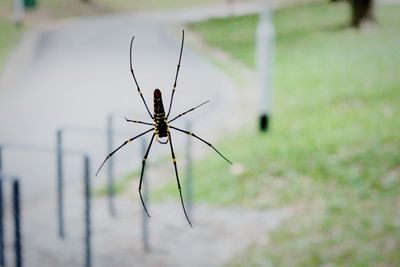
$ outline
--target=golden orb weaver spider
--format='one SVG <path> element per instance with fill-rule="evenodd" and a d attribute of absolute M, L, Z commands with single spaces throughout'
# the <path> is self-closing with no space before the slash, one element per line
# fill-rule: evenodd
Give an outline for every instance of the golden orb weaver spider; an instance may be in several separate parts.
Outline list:
<path fill-rule="evenodd" d="M 209 102 L 209 100 L 180 114 L 171 119 L 169 117 L 176 88 L 183 50 L 184 38 L 184 30 L 182 30 L 182 36 L 180 52 L 170 101 L 167 115 L 165 114 L 161 91 L 159 89 L 155 89 L 153 94 L 154 104 L 154 115 L 152 115 L 143 96 L 134 73 L 132 62 L 132 47 L 135 36 L 132 37 L 130 44 L 130 70 L 139 94 L 145 106 L 148 113 L 153 121 L 152 123 L 135 120 L 132 120 L 125 118 L 127 122 L 143 124 L 152 126 L 153 127 L 140 134 L 127 140 L 109 154 L 100 166 L 96 173 L 96 177 L 103 166 L 108 159 L 120 149 L 127 144 L 141 136 L 154 131 L 150 142 L 148 146 L 142 161 L 142 167 L 138 190 L 143 207 L 148 217 L 150 216 L 143 199 L 141 191 L 144 171 L 147 157 L 155 137 L 158 142 L 162 144 L 170 143 L 171 154 L 175 172 L 182 207 L 186 218 L 190 226 L 192 227 L 192 223 L 188 217 L 185 207 L 182 195 L 180 182 L 177 167 L 175 155 L 172 143 L 172 139 L 170 129 L 172 129 L 184 133 L 197 139 L 208 145 L 213 149 L 224 159 L 231 164 L 233 163 L 224 156 L 210 143 L 193 133 L 170 125 L 171 122 L 188 113 Z M 162 138 L 167 138 L 163 142 Z"/>

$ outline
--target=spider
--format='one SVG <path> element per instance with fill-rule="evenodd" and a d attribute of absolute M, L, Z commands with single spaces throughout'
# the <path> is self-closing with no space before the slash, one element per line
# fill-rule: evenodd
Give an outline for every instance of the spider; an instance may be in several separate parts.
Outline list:
<path fill-rule="evenodd" d="M 143 199 L 141 190 L 146 161 L 151 147 L 155 137 L 160 144 L 169 144 L 171 151 L 172 160 L 174 167 L 181 204 L 187 221 L 192 228 L 192 224 L 187 214 L 183 200 L 175 155 L 172 143 L 171 129 L 185 134 L 195 138 L 201 141 L 209 146 L 219 154 L 224 159 L 231 164 L 233 163 L 224 156 L 210 143 L 193 133 L 170 125 L 173 121 L 209 102 L 209 101 L 204 102 L 170 119 L 169 117 L 176 88 L 178 76 L 180 68 L 184 42 L 184 30 L 182 30 L 182 37 L 179 57 L 172 91 L 168 111 L 166 115 L 165 112 L 160 89 L 155 89 L 153 94 L 154 104 L 154 115 L 152 115 L 144 98 L 135 76 L 132 64 L 132 47 L 135 36 L 132 37 L 130 43 L 130 70 L 138 92 L 153 122 L 152 123 L 124 118 L 128 122 L 153 126 L 151 128 L 140 134 L 125 141 L 117 148 L 109 154 L 100 166 L 96 173 L 96 177 L 103 166 L 108 159 L 113 156 L 116 152 L 127 144 L 141 136 L 151 132 L 153 132 L 151 139 L 142 161 L 142 167 L 138 190 L 143 207 L 148 217 L 150 216 Z"/>

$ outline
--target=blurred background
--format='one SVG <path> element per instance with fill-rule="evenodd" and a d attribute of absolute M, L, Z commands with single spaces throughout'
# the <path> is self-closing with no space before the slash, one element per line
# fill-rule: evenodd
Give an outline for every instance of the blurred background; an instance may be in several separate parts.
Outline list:
<path fill-rule="evenodd" d="M 400 75 L 400 0 L 287 0 L 283 1 L 207 0 L 132 1 L 124 0 L 3 0 L 0 7 L 0 266 L 358 266 L 400 266 Z M 148 126 L 125 122 L 125 118 L 151 122 L 130 72 L 130 40 L 135 35 L 132 53 L 133 69 L 146 102 L 153 112 L 152 94 L 155 88 L 162 90 L 164 106 L 168 106 L 176 72 L 183 30 L 185 34 L 182 60 L 170 118 L 209 100 L 207 104 L 175 121 L 174 126 L 192 131 L 212 144 L 234 163 L 230 165 L 207 145 L 178 131 L 172 132 L 183 196 L 193 228 L 186 221 L 180 201 L 169 145 L 153 144 L 147 160 L 142 191 L 152 218 L 145 216 L 138 192 L 142 160 L 151 138 L 151 134 L 136 139 L 117 152 L 95 178 L 95 173 L 106 156 L 126 140 L 148 130 Z"/>

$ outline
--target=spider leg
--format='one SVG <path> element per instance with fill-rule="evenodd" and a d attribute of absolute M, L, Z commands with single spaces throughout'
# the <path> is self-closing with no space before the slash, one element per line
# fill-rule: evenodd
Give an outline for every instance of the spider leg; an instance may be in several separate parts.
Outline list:
<path fill-rule="evenodd" d="M 143 178 L 145 166 L 146 160 L 150 150 L 152 144 L 155 136 L 154 132 L 152 136 L 152 137 L 146 152 L 143 158 L 142 163 L 142 167 L 140 179 L 138 191 L 139 191 L 140 198 L 145 211 L 148 217 L 150 217 L 150 216 L 147 209 L 143 199 L 141 191 Z"/>
<path fill-rule="evenodd" d="M 148 112 L 151 118 L 153 119 L 153 117 L 149 109 L 141 91 L 137 81 L 133 70 L 132 59 L 132 49 L 133 43 L 135 36 L 133 36 L 130 43 L 130 70 L 135 83 L 138 91 Z"/>
<path fill-rule="evenodd" d="M 190 226 L 193 227 L 188 216 L 185 208 L 183 199 L 182 195 L 180 182 L 179 180 L 177 167 L 176 160 L 173 148 L 171 136 L 170 132 L 168 132 L 168 137 L 170 145 L 171 151 L 172 159 L 174 166 L 177 182 L 179 192 L 180 196 L 180 198 L 183 210 L 186 218 Z"/>
<path fill-rule="evenodd" d="M 206 144 L 212 148 L 223 158 L 229 163 L 231 164 L 233 163 L 224 156 L 211 144 L 198 136 L 191 132 L 180 129 L 173 126 L 168 126 L 171 128 L 178 131 L 182 132 L 186 134 L 194 137 L 198 139 Z"/>
<path fill-rule="evenodd" d="M 132 141 L 137 138 L 149 132 L 154 130 L 154 128 L 152 128 L 138 135 L 127 140 L 116 149 L 108 155 L 101 165 L 100 166 L 96 173 L 96 177 L 97 176 L 103 166 L 108 159 L 115 153 L 124 146 Z"/>
<path fill-rule="evenodd" d="M 154 126 L 154 124 L 146 122 L 135 120 L 131 120 L 125 117 L 125 120 L 128 122 L 136 123 L 148 125 Z"/>
<path fill-rule="evenodd" d="M 184 30 L 182 30 L 182 38 L 180 52 L 179 58 L 176 71 L 175 79 L 171 96 L 168 112 L 166 117 L 168 118 L 169 115 L 171 110 L 173 99 L 175 92 L 177 81 L 178 76 L 180 68 L 181 61 L 183 49 L 184 41 Z"/>
<path fill-rule="evenodd" d="M 210 102 L 208 101 L 210 100 L 206 101 L 197 106 L 186 111 L 178 115 L 172 119 L 167 122 L 169 123 L 188 113 L 207 103 Z"/>

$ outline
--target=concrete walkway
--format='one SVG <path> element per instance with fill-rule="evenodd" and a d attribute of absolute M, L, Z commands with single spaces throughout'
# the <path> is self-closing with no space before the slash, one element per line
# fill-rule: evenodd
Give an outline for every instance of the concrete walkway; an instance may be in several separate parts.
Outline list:
<path fill-rule="evenodd" d="M 159 23 L 140 23 L 135 18 L 114 16 L 79 20 L 64 24 L 54 29 L 48 29 L 40 32 L 30 61 L 23 71 L 15 71 L 16 78 L 11 86 L 1 88 L 0 121 L 2 128 L 0 139 L 3 143 L 32 144 L 50 147 L 55 145 L 55 130 L 61 126 L 67 130 L 65 141 L 68 148 L 87 151 L 94 155 L 94 163 L 100 163 L 105 156 L 105 131 L 93 136 L 77 133 L 74 128 L 104 128 L 107 114 L 114 114 L 117 128 L 126 132 L 118 136 L 116 145 L 147 128 L 126 123 L 123 118 L 127 117 L 149 121 L 148 116 L 137 92 L 129 71 L 129 43 L 132 33 L 136 35 L 134 50 L 135 71 L 147 102 L 152 110 L 152 93 L 155 88 L 160 88 L 164 95 L 164 103 L 169 100 L 179 52 L 181 26 L 171 30 Z M 172 111 L 173 115 L 180 113 L 206 100 L 211 100 L 210 104 L 190 115 L 201 133 L 202 125 L 207 125 L 208 133 L 215 132 L 216 125 L 220 126 L 225 114 L 234 106 L 235 92 L 233 83 L 224 75 L 207 61 L 195 53 L 186 44 L 184 51 L 176 96 Z M 6 173 L 21 169 L 22 161 L 9 155 L 6 159 Z M 33 173 L 29 167 L 29 172 L 20 172 L 23 177 L 35 176 L 44 177 L 44 173 Z M 132 154 L 121 152 L 120 158 L 132 160 Z M 133 150 L 137 155 L 138 149 L 127 147 L 126 151 Z M 38 187 L 36 179 L 30 187 Z M 157 155 L 157 145 L 151 153 Z M 178 144 L 182 138 L 176 137 Z M 39 192 L 45 189 L 41 185 Z M 126 165 L 122 160 L 120 165 Z M 49 170 L 52 175 L 55 170 Z M 37 155 L 32 156 L 38 160 Z"/>

